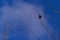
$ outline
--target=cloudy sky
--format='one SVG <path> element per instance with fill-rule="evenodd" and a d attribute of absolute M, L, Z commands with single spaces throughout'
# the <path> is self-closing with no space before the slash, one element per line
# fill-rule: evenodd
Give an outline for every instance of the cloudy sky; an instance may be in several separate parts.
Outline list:
<path fill-rule="evenodd" d="M 30 1 L 26 0 L 1 0 L 0 3 L 0 31 L 1 29 L 0 34 L 0 40 L 4 39 L 3 35 L 4 37 L 4 35 L 1 33 L 6 32 L 7 37 L 5 38 L 8 40 L 8 39 L 11 40 L 46 40 L 44 39 L 49 40 L 55 39 L 55 33 L 56 35 L 55 31 L 56 33 L 54 26 L 54 24 L 53 23 L 55 18 L 56 18 L 56 22 L 57 26 L 56 28 L 59 28 L 58 24 L 59 26 L 59 22 L 57 21 L 59 18 L 60 17 L 56 15 L 53 11 L 52 9 L 51 11 L 51 7 L 50 9 L 46 1 L 42 0 L 44 1 L 40 0 L 42 1 L 36 0 L 28 0 Z M 52 5 L 59 13 L 59 4 L 57 0 L 53 1 L 47 1 L 51 3 L 49 4 L 52 4 Z M 43 16 L 39 19 L 39 15 Z M 58 4 L 54 5 L 56 2 Z"/>

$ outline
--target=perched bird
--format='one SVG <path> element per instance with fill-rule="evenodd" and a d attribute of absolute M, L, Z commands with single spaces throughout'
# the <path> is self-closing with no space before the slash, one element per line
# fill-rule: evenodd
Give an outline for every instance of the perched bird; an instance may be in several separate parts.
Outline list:
<path fill-rule="evenodd" d="M 43 18 L 41 17 L 43 16 L 39 15 L 39 19 Z"/>

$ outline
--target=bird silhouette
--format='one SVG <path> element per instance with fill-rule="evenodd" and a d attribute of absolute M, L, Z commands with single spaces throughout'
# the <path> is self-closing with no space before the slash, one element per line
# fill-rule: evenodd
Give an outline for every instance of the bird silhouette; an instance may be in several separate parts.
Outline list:
<path fill-rule="evenodd" d="M 43 16 L 39 15 L 39 19 L 43 18 L 41 17 Z"/>

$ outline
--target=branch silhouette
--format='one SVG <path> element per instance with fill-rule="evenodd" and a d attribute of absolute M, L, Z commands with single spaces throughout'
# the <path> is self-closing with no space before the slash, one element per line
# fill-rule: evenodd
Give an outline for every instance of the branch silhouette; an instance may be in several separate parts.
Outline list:
<path fill-rule="evenodd" d="M 53 32 L 48 31 L 48 30 L 42 21 L 41 22 L 42 27 L 46 30 L 48 34 L 52 39 L 53 40 L 54 40 L 54 38 L 51 33 Z"/>

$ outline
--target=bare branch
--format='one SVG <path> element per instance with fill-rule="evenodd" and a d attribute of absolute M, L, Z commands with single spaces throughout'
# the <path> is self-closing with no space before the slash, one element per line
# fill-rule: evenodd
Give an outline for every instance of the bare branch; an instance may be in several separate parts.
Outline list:
<path fill-rule="evenodd" d="M 48 34 L 52 39 L 53 40 L 54 40 L 54 37 L 50 34 L 53 32 L 48 31 L 48 30 L 42 21 L 41 22 L 42 27 L 46 30 Z"/>

